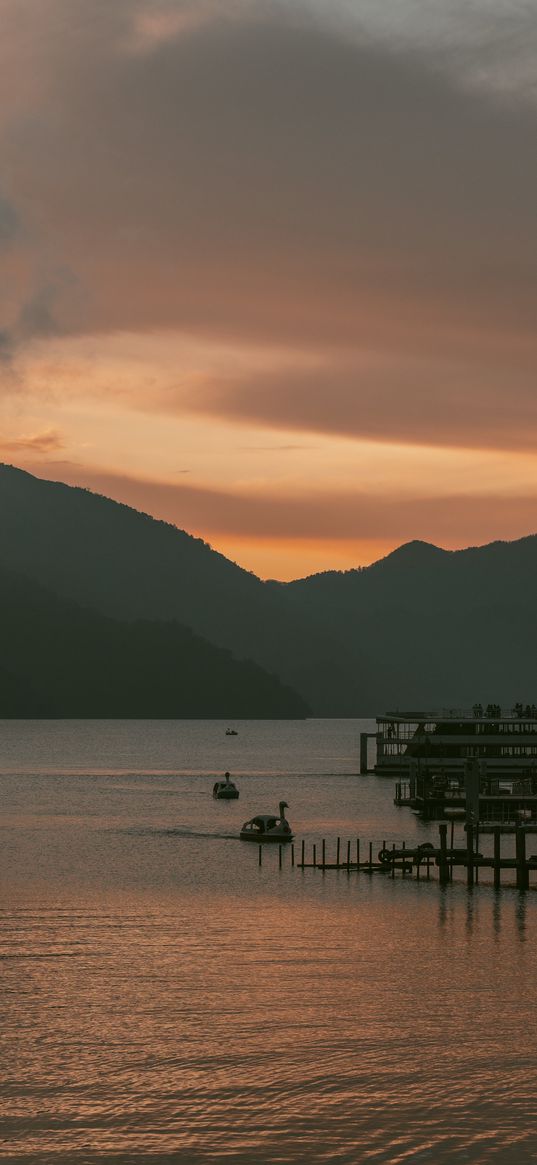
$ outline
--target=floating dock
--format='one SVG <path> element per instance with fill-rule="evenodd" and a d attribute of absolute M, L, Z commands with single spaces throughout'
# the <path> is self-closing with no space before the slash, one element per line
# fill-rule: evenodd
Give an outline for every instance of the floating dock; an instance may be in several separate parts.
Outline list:
<path fill-rule="evenodd" d="M 299 852 L 301 857 L 297 861 L 295 845 L 279 847 L 279 869 L 283 868 L 285 853 L 289 858 L 290 867 L 302 870 L 317 870 L 323 873 L 333 871 L 371 875 L 378 874 L 394 878 L 398 870 L 403 878 L 413 876 L 419 881 L 423 876 L 427 881 L 434 880 L 441 886 L 453 881 L 453 871 L 460 868 L 465 871 L 467 887 L 472 887 L 478 883 L 480 870 L 492 870 L 494 889 L 501 888 L 502 871 L 514 872 L 516 889 L 523 891 L 530 889 L 530 874 L 537 871 L 537 854 L 526 855 L 528 828 L 520 825 L 515 832 L 515 856 L 502 856 L 502 839 L 505 835 L 500 825 L 493 828 L 493 854 L 484 856 L 479 850 L 480 830 L 467 828 L 465 847 L 454 846 L 453 824 L 449 846 L 447 837 L 448 823 L 439 823 L 439 844 L 427 843 L 407 845 L 404 841 L 401 846 L 382 844 L 377 853 L 372 842 L 365 844 L 358 838 L 342 844 L 340 838 L 336 838 L 336 853 L 329 854 L 326 839 L 308 844 L 303 840 Z M 259 867 L 263 860 L 263 847 L 259 845 Z M 431 879 L 431 872 L 436 872 L 436 877 Z"/>

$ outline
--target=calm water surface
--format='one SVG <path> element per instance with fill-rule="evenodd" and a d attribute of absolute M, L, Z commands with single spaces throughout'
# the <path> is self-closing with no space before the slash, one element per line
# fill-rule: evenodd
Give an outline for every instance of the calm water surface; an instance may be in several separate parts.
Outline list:
<path fill-rule="evenodd" d="M 389 842 L 435 839 L 435 829 L 394 806 L 392 781 L 357 776 L 360 721 L 242 722 L 237 737 L 226 737 L 223 722 L 0 722 L 2 933 L 0 966 L 3 983 L 1 1126 L 2 1161 L 34 1163 L 270 1163 L 514 1163 L 537 1162 L 537 910 L 534 890 L 475 888 L 353 874 L 291 869 L 288 854 L 280 872 L 277 851 L 266 851 L 259 869 L 257 848 L 236 840 L 241 822 L 257 812 L 271 812 L 285 798 L 296 835 L 310 843 L 326 837 L 332 853 L 336 837 Z M 239 802 L 213 802 L 212 782 L 229 768 L 242 790 Z"/>

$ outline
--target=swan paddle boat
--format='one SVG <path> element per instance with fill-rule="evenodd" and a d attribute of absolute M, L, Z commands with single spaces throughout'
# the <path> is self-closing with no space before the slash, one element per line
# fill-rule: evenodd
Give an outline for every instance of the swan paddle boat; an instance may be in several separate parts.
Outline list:
<path fill-rule="evenodd" d="M 245 823 L 241 828 L 240 835 L 241 840 L 257 842 L 271 842 L 282 843 L 292 841 L 294 836 L 290 826 L 285 817 L 285 809 L 289 807 L 286 802 L 279 802 L 279 816 L 273 815 L 257 815 Z"/>
<path fill-rule="evenodd" d="M 226 736 L 236 736 L 239 734 L 236 730 L 228 728 L 227 730 L 226 728 Z"/>
<path fill-rule="evenodd" d="M 239 796 L 239 791 L 236 786 L 230 778 L 230 773 L 226 772 L 223 780 L 216 781 L 213 787 L 213 797 L 216 799 L 237 799 Z"/>

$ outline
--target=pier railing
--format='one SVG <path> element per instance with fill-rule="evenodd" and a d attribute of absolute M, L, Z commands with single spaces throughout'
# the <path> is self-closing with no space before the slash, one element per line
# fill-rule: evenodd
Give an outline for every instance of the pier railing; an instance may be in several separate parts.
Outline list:
<path fill-rule="evenodd" d="M 402 720 L 417 723 L 456 720 L 504 720 L 537 719 L 537 708 L 533 705 L 503 708 L 496 704 L 493 713 L 489 713 L 486 707 L 478 711 L 477 707 L 463 708 L 442 708 L 406 711 L 398 709 L 388 711 L 376 719 L 378 723 Z"/>

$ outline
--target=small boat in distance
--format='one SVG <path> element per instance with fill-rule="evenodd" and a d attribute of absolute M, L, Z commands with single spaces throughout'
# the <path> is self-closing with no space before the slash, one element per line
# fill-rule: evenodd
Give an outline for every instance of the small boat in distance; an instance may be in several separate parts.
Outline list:
<path fill-rule="evenodd" d="M 213 789 L 213 797 L 216 799 L 238 799 L 239 795 L 239 791 L 236 786 L 230 778 L 230 773 L 226 772 L 223 780 L 215 782 Z"/>
<path fill-rule="evenodd" d="M 290 826 L 285 817 L 285 809 L 289 807 L 286 802 L 279 802 L 279 816 L 271 815 L 257 815 L 243 824 L 240 833 L 240 839 L 255 842 L 271 842 L 282 843 L 292 841 L 294 836 Z"/>
<path fill-rule="evenodd" d="M 237 736 L 238 732 L 236 730 L 228 728 L 225 734 L 228 736 Z"/>

